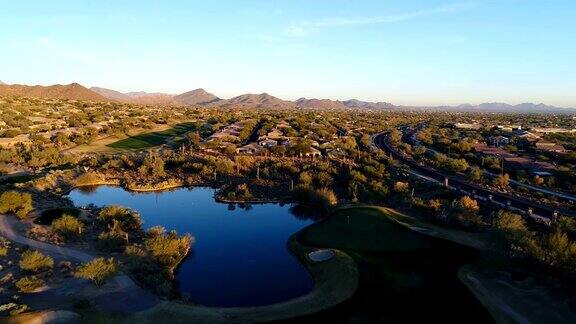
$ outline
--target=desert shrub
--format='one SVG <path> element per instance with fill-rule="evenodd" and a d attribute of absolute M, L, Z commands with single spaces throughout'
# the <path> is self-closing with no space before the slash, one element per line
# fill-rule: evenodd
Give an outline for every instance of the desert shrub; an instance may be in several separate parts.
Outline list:
<path fill-rule="evenodd" d="M 505 175 L 500 175 L 494 178 L 493 181 L 492 180 L 494 186 L 500 188 L 504 188 L 504 189 L 509 187 L 509 184 L 510 178 L 508 174 L 503 174 Z"/>
<path fill-rule="evenodd" d="M 541 239 L 540 244 L 541 244 L 545 263 L 550 266 L 557 267 L 573 271 L 576 264 L 576 243 L 569 239 L 568 235 L 562 232 L 556 232 L 545 236 Z"/>
<path fill-rule="evenodd" d="M 334 192 L 330 189 L 325 188 L 319 189 L 313 189 L 309 187 L 297 186 L 292 193 L 292 198 L 297 201 L 301 203 L 310 205 L 315 207 L 319 207 L 323 212 L 328 212 L 333 205 L 337 204 L 338 200 Z"/>
<path fill-rule="evenodd" d="M 574 218 L 565 216 L 559 216 L 555 223 L 554 224 L 555 229 L 558 231 L 565 232 L 573 234 L 576 233 L 576 221 Z"/>
<path fill-rule="evenodd" d="M 75 273 L 75 277 L 86 279 L 92 281 L 96 286 L 100 286 L 104 284 L 108 279 L 116 275 L 117 271 L 117 266 L 115 260 L 112 258 L 106 259 L 102 257 L 98 257 L 86 263 L 79 267 Z"/>
<path fill-rule="evenodd" d="M 12 213 L 16 215 L 22 219 L 26 217 L 29 212 L 33 210 L 32 200 L 32 196 L 28 193 L 21 193 L 14 191 L 9 191 L 3 193 L 0 197 L 0 213 Z"/>
<path fill-rule="evenodd" d="M 0 237 L 0 257 L 6 257 L 8 254 L 9 249 L 10 245 L 10 241 L 2 237 Z"/>
<path fill-rule="evenodd" d="M 29 307 L 25 304 L 18 304 L 11 302 L 9 303 L 0 305 L 0 314 L 4 313 L 8 313 L 11 316 L 15 316 L 25 312 L 29 310 Z"/>
<path fill-rule="evenodd" d="M 98 249 L 111 252 L 120 251 L 125 247 L 128 242 L 128 234 L 122 230 L 117 220 L 113 220 L 113 225 L 107 230 L 99 234 L 98 238 L 97 247 Z"/>
<path fill-rule="evenodd" d="M 94 172 L 87 172 L 82 174 L 75 179 L 74 178 L 73 184 L 76 186 L 86 186 L 93 185 L 101 183 L 104 179 L 104 178 L 101 174 Z"/>
<path fill-rule="evenodd" d="M 315 195 L 313 195 L 313 202 L 314 202 L 328 210 L 329 208 L 330 207 L 335 205 L 339 202 L 335 194 L 331 189 L 326 188 L 323 188 L 315 190 Z"/>
<path fill-rule="evenodd" d="M 405 182 L 401 182 L 399 181 L 395 183 L 394 184 L 393 188 L 394 192 L 403 194 L 408 193 L 409 189 L 410 189 L 409 184 L 410 183 Z"/>
<path fill-rule="evenodd" d="M 72 216 L 77 217 L 81 214 L 81 210 L 76 208 L 70 207 L 58 207 L 60 208 L 55 208 L 42 211 L 41 215 L 33 221 L 35 224 L 44 225 L 52 225 L 53 221 L 60 218 L 64 215 L 68 215 Z"/>
<path fill-rule="evenodd" d="M 34 250 L 28 250 L 23 253 L 20 260 L 19 264 L 21 269 L 30 272 L 38 272 L 42 270 L 47 270 L 52 268 L 54 264 L 54 260 L 49 256 L 47 256 L 38 251 Z"/>
<path fill-rule="evenodd" d="M 169 296 L 174 293 L 172 281 L 172 272 L 154 258 L 151 255 L 145 248 L 132 245 L 127 247 L 124 253 L 127 257 L 126 265 L 132 277 L 142 284 L 156 293 L 163 296 Z"/>
<path fill-rule="evenodd" d="M 127 208 L 120 206 L 112 205 L 114 206 L 109 206 L 101 210 L 99 214 L 98 219 L 101 223 L 110 226 L 112 226 L 115 220 L 118 221 L 123 231 L 137 231 L 141 230 L 142 222 L 139 214 L 136 212 Z"/>
<path fill-rule="evenodd" d="M 456 226 L 461 226 L 470 229 L 477 229 L 483 226 L 484 222 L 482 218 L 478 214 L 480 209 L 477 201 L 469 196 L 464 196 L 452 202 L 452 206 L 448 208 L 447 213 L 447 220 L 451 223 Z"/>
<path fill-rule="evenodd" d="M 15 284 L 19 291 L 25 293 L 29 293 L 34 291 L 39 288 L 44 286 L 44 281 L 41 279 L 34 276 L 27 276 L 18 280 Z"/>
<path fill-rule="evenodd" d="M 521 215 L 509 212 L 504 212 L 502 211 L 498 213 L 493 222 L 493 227 L 498 231 L 508 238 L 513 239 L 519 238 L 527 235 L 528 230 L 526 226 L 525 222 Z"/>
<path fill-rule="evenodd" d="M 52 222 L 52 229 L 57 233 L 67 239 L 75 238 L 79 237 L 82 233 L 84 229 L 84 224 L 80 220 L 73 216 L 65 214 L 60 218 Z"/>
<path fill-rule="evenodd" d="M 165 232 L 163 228 L 159 227 L 156 227 L 147 233 L 145 241 L 145 247 L 158 262 L 170 268 L 173 268 L 177 266 L 187 254 L 193 242 L 193 237 L 190 235 L 178 236 L 175 231 Z"/>

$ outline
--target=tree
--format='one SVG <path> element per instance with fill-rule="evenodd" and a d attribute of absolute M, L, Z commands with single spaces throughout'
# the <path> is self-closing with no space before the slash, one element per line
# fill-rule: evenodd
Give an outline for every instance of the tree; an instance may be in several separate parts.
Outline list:
<path fill-rule="evenodd" d="M 463 172 L 467 170 L 469 166 L 466 160 L 464 159 L 454 159 L 448 158 L 445 164 L 445 168 L 450 171 L 456 173 L 458 173 Z"/>
<path fill-rule="evenodd" d="M 399 131 L 395 129 L 389 133 L 389 141 L 394 145 L 399 144 L 402 138 L 402 133 Z"/>
<path fill-rule="evenodd" d="M 198 132 L 190 132 L 186 134 L 185 140 L 186 144 L 195 149 L 198 149 L 202 140 Z"/>
<path fill-rule="evenodd" d="M 305 172 L 307 171 L 300 173 L 299 178 L 299 184 L 305 186 L 311 186 L 312 184 L 313 179 L 309 172 Z"/>
<path fill-rule="evenodd" d="M 153 153 L 146 156 L 142 164 L 139 169 L 139 173 L 143 176 L 147 176 L 150 175 L 154 177 L 162 177 L 166 175 L 165 168 L 165 161 L 157 154 Z"/>
<path fill-rule="evenodd" d="M 114 276 L 117 272 L 117 266 L 115 261 L 113 258 L 105 259 L 102 257 L 98 257 L 83 265 L 78 268 L 74 275 L 79 278 L 87 279 L 93 282 L 96 286 L 100 286 L 106 282 L 110 278 Z"/>

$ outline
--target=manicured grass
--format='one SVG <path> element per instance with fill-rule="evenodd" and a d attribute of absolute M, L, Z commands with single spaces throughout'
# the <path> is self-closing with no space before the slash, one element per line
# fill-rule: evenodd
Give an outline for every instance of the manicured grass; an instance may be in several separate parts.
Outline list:
<path fill-rule="evenodd" d="M 431 244 L 430 238 L 412 231 L 393 221 L 390 217 L 398 217 L 383 209 L 372 207 L 353 207 L 337 210 L 327 219 L 311 226 L 304 231 L 302 237 L 306 244 L 332 247 L 345 250 L 382 252 L 387 251 L 413 251 L 429 249 Z"/>
<path fill-rule="evenodd" d="M 129 137 L 107 145 L 108 147 L 118 149 L 126 149 L 131 150 L 146 149 L 164 144 L 171 138 L 182 135 L 197 128 L 195 123 L 180 123 L 169 129 L 162 131 L 145 133 Z"/>

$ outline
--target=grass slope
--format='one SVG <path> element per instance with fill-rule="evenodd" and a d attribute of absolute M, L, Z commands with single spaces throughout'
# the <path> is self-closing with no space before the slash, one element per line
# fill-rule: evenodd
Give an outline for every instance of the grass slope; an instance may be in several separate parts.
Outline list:
<path fill-rule="evenodd" d="M 107 145 L 108 147 L 118 149 L 137 150 L 150 148 L 164 144 L 166 144 L 170 139 L 196 129 L 196 123 L 180 123 L 169 129 L 162 131 L 145 133 L 133 136 L 127 138 Z"/>
<path fill-rule="evenodd" d="M 321 246 L 327 246 L 345 250 L 366 251 L 406 251 L 425 250 L 430 248 L 430 239 L 398 224 L 390 218 L 396 216 L 382 209 L 371 207 L 355 207 L 353 208 L 343 208 L 336 211 L 325 221 L 312 225 L 304 231 L 302 237 L 306 244 Z"/>

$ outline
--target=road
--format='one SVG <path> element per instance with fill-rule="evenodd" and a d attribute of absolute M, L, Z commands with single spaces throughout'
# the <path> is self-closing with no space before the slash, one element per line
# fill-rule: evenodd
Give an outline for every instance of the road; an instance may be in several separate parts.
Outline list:
<path fill-rule="evenodd" d="M 549 195 L 554 196 L 558 198 L 574 202 L 576 202 L 576 196 L 570 194 L 542 188 L 528 184 L 512 179 L 510 179 L 509 182 L 514 187 L 522 187 L 534 191 Z M 416 138 L 416 133 L 408 134 L 411 142 L 416 146 L 422 146 Z M 498 174 L 493 173 L 483 169 L 484 174 L 488 175 L 489 177 L 494 178 L 498 176 Z M 426 150 L 433 153 L 440 153 L 435 150 L 427 147 L 426 146 Z"/>
<path fill-rule="evenodd" d="M 420 164 L 410 158 L 405 156 L 389 146 L 385 139 L 386 133 L 380 133 L 372 136 L 373 144 L 373 148 L 381 149 L 391 156 L 409 167 L 412 175 L 425 180 L 444 184 L 445 180 L 448 179 L 449 188 L 470 194 L 482 200 L 496 204 L 505 207 L 509 207 L 514 210 L 525 213 L 530 207 L 533 211 L 533 216 L 536 218 L 552 216 L 555 212 L 559 212 L 565 215 L 576 216 L 576 212 L 569 210 L 541 204 L 535 203 L 527 199 L 496 191 L 465 181 L 457 177 L 444 174 L 435 169 L 425 165 Z"/>

